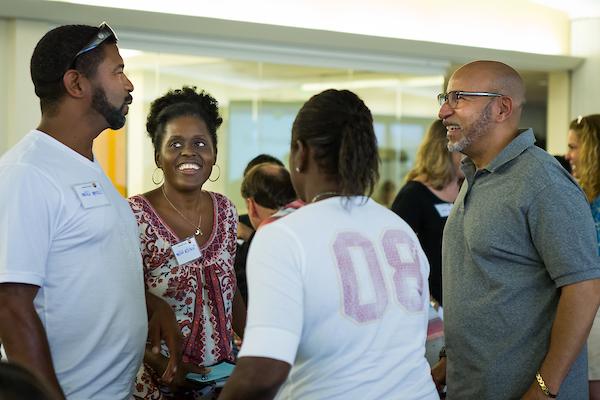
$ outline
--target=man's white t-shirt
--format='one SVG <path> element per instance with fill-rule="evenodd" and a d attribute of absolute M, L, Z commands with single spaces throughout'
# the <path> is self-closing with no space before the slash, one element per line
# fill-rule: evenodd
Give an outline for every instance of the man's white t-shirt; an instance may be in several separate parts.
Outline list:
<path fill-rule="evenodd" d="M 240 357 L 253 356 L 281 360 L 292 365 L 290 374 L 278 394 L 279 399 L 439 399 L 424 355 L 428 320 L 428 263 L 415 235 L 408 225 L 395 214 L 369 199 L 354 196 L 346 206 L 342 198 L 335 197 L 307 205 L 290 215 L 259 229 L 250 248 L 247 270 L 249 297 L 248 319 Z"/>
<path fill-rule="evenodd" d="M 136 222 L 126 200 L 120 196 L 97 162 L 92 162 L 41 131 L 32 131 L 0 159 L 0 283 L 12 282 L 36 285 L 40 287 L 34 302 L 48 338 L 52 359 L 59 382 L 68 399 L 124 399 L 130 396 L 135 375 L 142 361 L 147 334 L 147 320 L 141 256 Z"/>

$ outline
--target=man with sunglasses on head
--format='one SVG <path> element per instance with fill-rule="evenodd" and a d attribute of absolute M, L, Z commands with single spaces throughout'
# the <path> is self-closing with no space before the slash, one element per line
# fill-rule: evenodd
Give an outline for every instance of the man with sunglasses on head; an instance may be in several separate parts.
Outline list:
<path fill-rule="evenodd" d="M 585 342 L 600 300 L 600 261 L 597 256 L 595 231 L 589 208 L 582 190 L 553 157 L 535 145 L 532 129 L 518 130 L 519 122 L 525 100 L 525 91 L 522 79 L 514 69 L 500 62 L 477 61 L 460 67 L 450 78 L 446 92 L 438 97 L 441 106 L 439 115 L 447 129 L 448 149 L 466 154 L 462 164 L 465 180 L 445 225 L 442 254 L 446 353 L 432 373 L 438 382 L 443 379 L 445 368 L 448 399 L 587 399 L 587 366 Z"/>
<path fill-rule="evenodd" d="M 51 30 L 38 42 L 31 59 L 31 77 L 41 106 L 42 116 L 40 125 L 0 158 L 0 340 L 5 347 L 8 359 L 29 369 L 49 388 L 56 398 L 81 399 L 129 399 L 134 379 L 142 360 L 150 324 L 151 346 L 158 347 L 162 335 L 173 354 L 179 354 L 178 330 L 170 306 L 151 295 L 145 296 L 137 226 L 129 207 L 106 176 L 92 153 L 93 140 L 106 128 L 118 129 L 124 126 L 134 87 L 123 71 L 124 65 L 116 45 L 117 37 L 107 23 L 98 26 L 68 25 Z M 177 364 L 168 366 L 163 378 L 169 381 Z"/>

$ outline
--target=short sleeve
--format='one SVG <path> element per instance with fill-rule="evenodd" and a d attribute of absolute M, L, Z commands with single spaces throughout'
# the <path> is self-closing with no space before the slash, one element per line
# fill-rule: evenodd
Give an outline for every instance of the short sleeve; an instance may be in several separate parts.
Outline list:
<path fill-rule="evenodd" d="M 549 274 L 558 287 L 590 279 L 600 278 L 600 260 L 597 253 L 597 242 L 595 228 L 589 205 L 581 191 L 571 182 L 548 185 L 538 194 L 529 208 L 527 217 L 533 242 L 545 265 Z"/>
<path fill-rule="evenodd" d="M 42 173 L 27 165 L 0 166 L 0 283 L 22 283 L 42 286 L 46 275 L 46 266 L 47 258 L 51 248 L 53 232 L 56 228 L 55 223 L 60 213 L 60 192 Z"/>
<path fill-rule="evenodd" d="M 303 319 L 303 269 L 304 259 L 301 245 L 294 235 L 282 224 L 274 223 L 259 229 L 250 247 L 247 268 L 248 294 L 248 313 L 244 341 L 239 356 L 254 356 L 270 358 L 283 361 L 293 365 L 302 331 Z"/>

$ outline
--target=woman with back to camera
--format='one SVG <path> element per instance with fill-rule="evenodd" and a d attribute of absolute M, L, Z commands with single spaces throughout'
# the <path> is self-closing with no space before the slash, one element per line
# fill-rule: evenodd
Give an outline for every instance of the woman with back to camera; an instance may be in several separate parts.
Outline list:
<path fill-rule="evenodd" d="M 436 120 L 430 127 L 418 149 L 414 166 L 405 178 L 405 185 L 401 188 L 392 205 L 391 209 L 409 224 L 417 235 L 430 264 L 429 286 L 431 295 L 439 304 L 443 306 L 442 291 L 441 252 L 443 229 L 452 205 L 458 194 L 461 181 L 464 177 L 459 167 L 461 154 L 457 152 L 450 153 L 447 148 L 446 128 L 440 120 Z"/>
<path fill-rule="evenodd" d="M 598 250 L 600 256 L 600 113 L 574 119 L 570 124 L 568 134 L 568 150 L 565 157 L 570 164 L 572 173 L 579 183 L 585 193 L 590 204 L 597 231 L 599 246 Z M 600 400 L 600 310 L 596 315 L 588 340 L 588 374 L 591 400 Z"/>
<path fill-rule="evenodd" d="M 248 264 L 249 311 L 245 337 L 236 368 L 222 394 L 222 399 L 278 398 L 283 399 L 439 399 L 423 354 L 427 328 L 429 296 L 427 286 L 428 264 L 416 237 L 408 225 L 389 210 L 369 198 L 378 178 L 379 157 L 371 112 L 359 97 L 350 91 L 331 89 L 314 96 L 303 105 L 293 124 L 291 142 L 290 167 L 293 186 L 306 205 L 290 214 L 261 228 L 257 233 L 250 249 Z"/>
<path fill-rule="evenodd" d="M 153 144 L 157 169 L 162 171 L 164 182 L 161 186 L 144 194 L 131 197 L 129 201 L 139 226 L 146 288 L 151 292 L 167 301 L 173 309 L 183 337 L 183 356 L 175 381 L 167 387 L 158 380 L 168 360 L 168 351 L 164 345 L 159 354 L 147 348 L 142 367 L 137 376 L 134 394 L 137 398 L 158 399 L 175 397 L 179 399 L 211 398 L 184 377 L 190 372 L 203 373 L 206 367 L 225 360 L 233 361 L 232 328 L 241 336 L 245 322 L 245 307 L 237 289 L 233 265 L 236 247 L 237 213 L 232 203 L 223 195 L 206 191 L 202 187 L 213 171 L 217 153 L 217 129 L 222 122 L 216 100 L 207 93 L 191 87 L 184 87 L 179 90 L 173 90 L 152 102 L 146 127 Z"/>

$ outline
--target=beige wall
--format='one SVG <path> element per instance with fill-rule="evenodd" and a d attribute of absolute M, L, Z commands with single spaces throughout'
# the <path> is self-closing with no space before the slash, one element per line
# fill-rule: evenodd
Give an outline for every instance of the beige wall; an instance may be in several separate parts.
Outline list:
<path fill-rule="evenodd" d="M 595 113 L 600 113 L 600 39 L 600 18 L 587 18 L 572 21 L 571 44 L 573 55 L 585 57 L 586 61 L 572 72 L 571 108 L 570 112 L 571 120 L 580 115 L 585 115 Z"/>
<path fill-rule="evenodd" d="M 547 121 L 547 151 L 552 154 L 558 155 L 562 155 L 566 152 L 567 142 L 567 138 L 566 133 L 570 118 L 571 90 L 571 77 L 569 72 L 551 72 L 548 78 L 548 98 Z"/>
<path fill-rule="evenodd" d="M 5 94 L 0 97 L 0 155 L 9 147 L 8 134 L 8 117 L 7 98 L 9 97 L 8 86 L 8 62 L 4 61 L 0 63 L 0 93 Z M 0 18 L 0 57 L 4 60 L 8 60 L 8 48 L 8 23 L 6 19 Z"/>
<path fill-rule="evenodd" d="M 26 133 L 37 126 L 40 116 L 39 103 L 34 91 L 30 76 L 30 58 L 36 43 L 49 28 L 50 24 L 24 20 L 10 20 L 2 19 L 0 23 L 0 30 L 2 34 L 0 40 L 0 47 L 2 63 L 0 85 L 2 96 L 0 96 L 0 114 L 2 122 L 1 126 L 3 131 L 0 143 L 0 153 L 11 147 Z"/>

